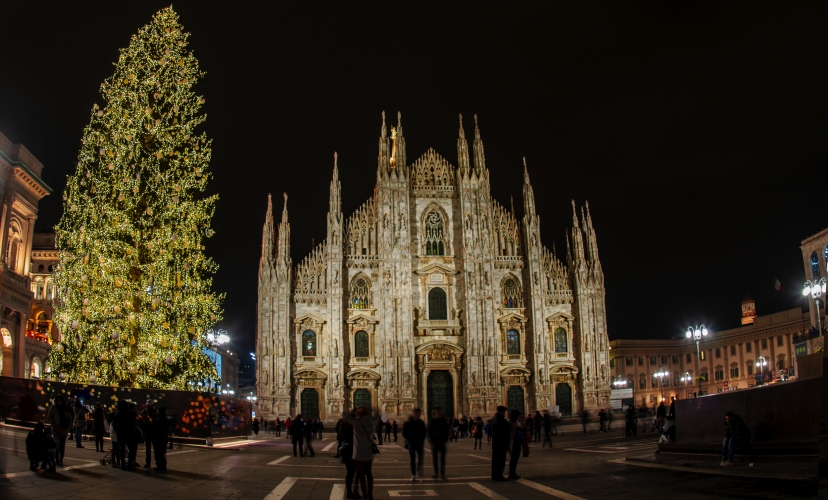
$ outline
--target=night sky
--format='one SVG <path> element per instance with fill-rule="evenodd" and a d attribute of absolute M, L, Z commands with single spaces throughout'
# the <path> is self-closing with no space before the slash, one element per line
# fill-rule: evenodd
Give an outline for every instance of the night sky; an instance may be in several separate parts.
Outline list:
<path fill-rule="evenodd" d="M 288 192 L 294 263 L 325 237 L 333 152 L 338 152 L 346 217 L 373 194 L 381 112 L 402 113 L 409 163 L 432 147 L 457 166 L 458 113 L 464 113 L 467 137 L 473 130 L 472 114 L 478 113 L 494 197 L 507 207 L 513 194 L 518 217 L 522 217 L 522 155 L 527 158 L 546 245 L 565 254 L 565 232 L 571 224 L 570 200 L 589 201 L 605 275 L 610 338 L 667 338 L 682 334 L 688 324 L 706 323 L 713 331 L 738 326 L 741 300 L 749 289 L 760 315 L 806 305 L 798 293 L 804 278 L 799 241 L 828 225 L 825 210 L 828 65 L 825 36 L 826 2 L 668 2 L 555 5 L 543 1 L 521 9 L 512 3 L 472 3 L 424 8 L 424 4 L 343 2 L 335 11 L 328 2 L 178 2 L 174 4 L 206 76 L 196 89 L 207 98 L 205 129 L 214 141 L 212 190 L 221 195 L 207 249 L 220 266 L 214 288 L 227 294 L 225 324 L 242 353 L 253 349 L 261 235 L 268 193 L 274 193 L 278 218 L 282 192 Z M 101 82 L 111 74 L 120 48 L 168 2 L 31 2 L 15 1 L 3 4 L 0 130 L 13 141 L 23 143 L 45 166 L 43 178 L 56 192 L 42 201 L 36 229 L 47 232 L 59 219 L 65 176 L 73 172 L 82 133 Z M 788 288 L 784 294 L 773 290 L 775 276 Z"/>

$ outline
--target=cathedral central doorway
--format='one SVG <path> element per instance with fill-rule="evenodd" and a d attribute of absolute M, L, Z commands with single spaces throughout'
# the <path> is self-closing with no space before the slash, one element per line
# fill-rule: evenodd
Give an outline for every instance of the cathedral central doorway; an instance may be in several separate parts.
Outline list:
<path fill-rule="evenodd" d="M 439 408 L 444 416 L 450 419 L 454 417 L 453 379 L 451 375 L 448 371 L 431 371 L 428 376 L 427 387 L 428 409 L 428 419 L 431 418 L 433 409 Z"/>
<path fill-rule="evenodd" d="M 304 420 L 306 421 L 319 418 L 319 399 L 316 389 L 310 388 L 305 388 L 301 394 L 301 409 L 300 411 Z"/>
<path fill-rule="evenodd" d="M 372 402 L 371 393 L 366 389 L 357 389 L 354 394 L 354 408 L 359 408 L 360 406 L 364 406 L 370 410 L 372 407 Z"/>
<path fill-rule="evenodd" d="M 559 409 L 561 416 L 566 417 L 572 416 L 572 389 L 567 383 L 561 383 L 556 386 L 555 395 L 556 396 L 555 401 Z"/>
<path fill-rule="evenodd" d="M 525 401 L 523 388 L 519 386 L 509 386 L 507 393 L 507 403 L 509 414 L 510 415 L 513 410 L 518 410 L 522 416 L 524 413 L 524 405 Z"/>

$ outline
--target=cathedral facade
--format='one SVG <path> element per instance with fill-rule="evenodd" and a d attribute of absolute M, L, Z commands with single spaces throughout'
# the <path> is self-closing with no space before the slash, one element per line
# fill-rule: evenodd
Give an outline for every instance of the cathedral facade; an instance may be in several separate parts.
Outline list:
<path fill-rule="evenodd" d="M 408 415 L 415 406 L 430 410 L 438 406 L 448 416 L 492 414 L 500 404 L 525 413 L 557 406 L 564 416 L 609 405 L 610 376 L 603 276 L 588 206 L 578 214 L 573 201 L 573 226 L 568 234 L 565 264 L 541 242 L 533 190 L 524 160 L 523 215 L 522 221 L 490 196 L 490 178 L 476 116 L 471 156 L 461 118 L 456 167 L 432 149 L 408 165 L 401 121 L 388 132 L 383 113 L 375 194 L 348 218 L 343 213 L 335 154 L 325 240 L 295 266 L 290 257 L 290 229 L 286 193 L 280 223 L 276 226 L 269 197 L 260 267 L 257 336 L 257 391 L 259 411 L 263 418 L 301 414 L 310 418 L 336 419 L 342 411 L 363 405 L 397 419 Z"/>

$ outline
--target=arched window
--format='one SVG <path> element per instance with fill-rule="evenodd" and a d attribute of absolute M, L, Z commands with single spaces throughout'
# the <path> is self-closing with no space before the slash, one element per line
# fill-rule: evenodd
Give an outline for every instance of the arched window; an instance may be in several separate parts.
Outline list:
<path fill-rule="evenodd" d="M 368 333 L 363 330 L 359 330 L 354 335 L 354 357 L 369 357 L 369 340 Z"/>
<path fill-rule="evenodd" d="M 368 280 L 361 276 L 353 282 L 351 292 L 352 309 L 365 309 L 371 307 L 371 294 Z"/>
<path fill-rule="evenodd" d="M 641 374 L 639 380 L 639 388 L 642 389 L 646 389 L 646 378 L 644 374 Z"/>
<path fill-rule="evenodd" d="M 41 378 L 42 373 L 40 360 L 38 358 L 34 358 L 31 365 L 30 378 L 34 378 L 38 379 Z"/>
<path fill-rule="evenodd" d="M 818 255 L 816 251 L 813 251 L 810 258 L 811 262 L 812 272 L 812 278 L 817 281 L 820 277 L 820 265 Z"/>
<path fill-rule="evenodd" d="M 306 330 L 302 335 L 302 343 L 301 348 L 302 356 L 312 357 L 317 356 L 317 344 L 316 333 L 311 330 Z"/>
<path fill-rule="evenodd" d="M 443 221 L 440 215 L 436 212 L 431 212 L 426 216 L 425 223 L 425 235 L 426 255 L 445 255 L 443 225 Z"/>
<path fill-rule="evenodd" d="M 428 295 L 428 312 L 429 320 L 447 320 L 447 301 L 446 292 L 441 288 L 433 288 Z"/>
<path fill-rule="evenodd" d="M 520 355 L 520 335 L 518 331 L 513 329 L 507 331 L 506 337 L 506 341 L 507 355 Z"/>
<path fill-rule="evenodd" d="M 517 281 L 512 277 L 505 280 L 502 287 L 503 305 L 506 308 L 522 308 L 522 296 L 520 287 Z"/>
<path fill-rule="evenodd" d="M 555 330 L 554 338 L 555 350 L 556 353 L 568 353 L 568 346 L 567 333 L 565 329 L 560 327 Z"/>

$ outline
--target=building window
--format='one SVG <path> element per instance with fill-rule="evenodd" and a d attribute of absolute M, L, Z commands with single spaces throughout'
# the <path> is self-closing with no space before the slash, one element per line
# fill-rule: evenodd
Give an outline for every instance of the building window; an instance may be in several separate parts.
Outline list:
<path fill-rule="evenodd" d="M 651 380 L 651 387 L 653 388 L 657 388 L 658 386 L 658 378 L 654 376 L 653 376 Z"/>
<path fill-rule="evenodd" d="M 352 309 L 365 309 L 371 307 L 371 303 L 370 288 L 368 280 L 361 276 L 354 281 L 351 289 L 352 305 Z"/>
<path fill-rule="evenodd" d="M 784 356 L 780 356 L 777 363 L 777 368 L 780 369 L 780 370 L 785 368 L 785 361 Z"/>
<path fill-rule="evenodd" d="M 724 379 L 724 373 L 722 368 L 717 368 L 714 374 L 716 382 Z"/>
<path fill-rule="evenodd" d="M 705 360 L 706 358 L 706 352 L 705 350 L 701 350 L 700 353 L 700 360 Z"/>
<path fill-rule="evenodd" d="M 643 374 L 640 378 L 639 381 L 639 388 L 642 389 L 646 389 L 646 379 Z"/>
<path fill-rule="evenodd" d="M 521 308 L 522 306 L 521 290 L 516 279 L 510 277 L 504 281 L 502 288 L 502 303 L 505 308 Z"/>
<path fill-rule="evenodd" d="M 777 336 L 777 346 L 781 346 L 780 347 L 784 345 L 783 341 L 783 337 L 781 336 Z"/>
<path fill-rule="evenodd" d="M 672 364 L 677 365 L 679 362 L 679 357 L 676 355 L 672 355 Z"/>
<path fill-rule="evenodd" d="M 687 353 L 686 356 L 686 363 L 690 363 L 692 362 L 692 358 L 690 353 Z"/>
<path fill-rule="evenodd" d="M 627 382 L 627 387 L 631 389 L 634 389 L 634 379 L 632 375 L 628 375 Z"/>
<path fill-rule="evenodd" d="M 42 369 L 41 364 L 38 358 L 34 358 L 31 365 L 30 378 L 36 379 L 40 379 L 42 375 Z"/>
<path fill-rule="evenodd" d="M 739 371 L 738 367 L 731 367 L 730 370 L 730 378 L 738 378 L 739 376 Z"/>
<path fill-rule="evenodd" d="M 507 355 L 520 355 L 520 335 L 518 331 L 513 329 L 507 330 Z"/>
<path fill-rule="evenodd" d="M 667 362 L 668 356 L 664 355 L 662 355 L 661 358 L 661 362 L 663 365 L 667 364 Z"/>
<path fill-rule="evenodd" d="M 354 351 L 354 357 L 369 357 L 369 337 L 367 332 L 363 330 L 355 332 L 354 338 L 354 342 L 355 346 Z"/>
<path fill-rule="evenodd" d="M 657 356 L 649 356 L 649 361 L 650 365 L 655 365 L 657 362 Z"/>
<path fill-rule="evenodd" d="M 716 359 L 721 358 L 721 350 L 720 348 L 716 348 L 715 351 L 715 357 L 718 358 Z"/>
<path fill-rule="evenodd" d="M 745 351 L 748 353 L 752 352 L 752 343 L 749 342 L 745 344 Z"/>
<path fill-rule="evenodd" d="M 615 368 L 615 359 L 613 358 L 611 359 L 610 360 L 610 369 Z"/>
<path fill-rule="evenodd" d="M 429 319 L 432 320 L 447 320 L 447 301 L 446 292 L 441 288 L 433 288 L 428 295 Z"/>
<path fill-rule="evenodd" d="M 813 280 L 818 280 L 820 277 L 820 265 L 818 255 L 816 251 L 812 252 L 810 259 L 812 270 L 812 276 Z"/>
<path fill-rule="evenodd" d="M 556 353 L 568 353 L 567 333 L 564 329 L 560 327 L 556 329 L 554 338 L 555 348 Z"/>
<path fill-rule="evenodd" d="M 675 386 L 679 386 L 681 382 L 681 376 L 679 372 L 674 372 L 673 375 L 673 385 Z"/>
<path fill-rule="evenodd" d="M 702 381 L 703 382 L 705 383 L 709 381 L 709 379 L 707 371 L 704 371 L 700 373 L 700 377 Z"/>
<path fill-rule="evenodd" d="M 425 233 L 426 255 L 445 255 L 443 228 L 443 221 L 440 215 L 436 212 L 431 212 L 426 216 L 425 225 Z"/>
<path fill-rule="evenodd" d="M 747 374 L 748 376 L 752 376 L 754 371 L 754 367 L 752 363 L 748 363 L 746 366 Z"/>
<path fill-rule="evenodd" d="M 730 355 L 735 356 L 736 354 L 736 347 L 734 346 L 730 346 Z"/>
<path fill-rule="evenodd" d="M 316 333 L 311 330 L 306 330 L 302 335 L 302 356 L 313 357 L 317 356 L 317 344 Z"/>
<path fill-rule="evenodd" d="M 638 365 L 640 366 L 644 366 L 643 358 L 644 357 L 640 356 L 638 358 Z"/>
<path fill-rule="evenodd" d="M 761 347 L 763 350 L 768 348 L 768 343 L 767 339 L 762 339 L 761 342 Z"/>
<path fill-rule="evenodd" d="M 629 356 L 628 355 L 625 359 L 625 365 L 628 366 L 633 366 L 633 358 Z"/>

